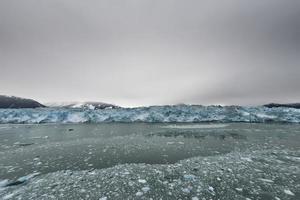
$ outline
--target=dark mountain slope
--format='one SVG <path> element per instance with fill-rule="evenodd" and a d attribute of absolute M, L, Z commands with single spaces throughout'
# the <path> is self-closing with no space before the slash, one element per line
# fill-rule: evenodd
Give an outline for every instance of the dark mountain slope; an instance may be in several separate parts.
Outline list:
<path fill-rule="evenodd" d="M 11 96 L 0 95 L 0 109 L 9 108 L 34 108 L 45 107 L 45 106 L 36 101 L 35 101 L 31 99 L 27 99 Z"/>

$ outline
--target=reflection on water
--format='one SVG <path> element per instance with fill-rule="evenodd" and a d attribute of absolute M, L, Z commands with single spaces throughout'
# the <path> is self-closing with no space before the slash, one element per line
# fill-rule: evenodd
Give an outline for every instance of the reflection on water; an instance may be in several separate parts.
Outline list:
<path fill-rule="evenodd" d="M 148 134 L 147 136 L 151 137 L 156 136 L 170 137 L 174 137 L 193 138 L 202 140 L 212 137 L 216 139 L 222 139 L 220 140 L 230 139 L 234 139 L 238 140 L 247 139 L 247 137 L 248 136 L 237 133 L 225 131 L 223 131 L 223 133 L 212 131 L 214 132 L 204 132 L 185 130 L 179 130 L 181 131 L 175 130 L 171 130 L 173 131 L 162 131 Z"/>

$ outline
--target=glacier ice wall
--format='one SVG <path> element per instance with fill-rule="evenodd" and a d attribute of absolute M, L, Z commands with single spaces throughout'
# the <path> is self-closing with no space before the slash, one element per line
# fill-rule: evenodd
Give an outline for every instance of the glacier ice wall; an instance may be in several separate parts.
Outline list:
<path fill-rule="evenodd" d="M 225 106 L 226 107 L 216 106 L 182 105 L 176 105 L 174 106 L 153 106 L 149 107 L 127 108 L 108 109 L 100 110 L 78 109 L 54 108 L 22 109 L 0 109 L 0 123 L 17 123 L 15 124 L 24 123 L 32 124 L 45 123 L 90 123 L 113 122 L 220 122 L 224 123 L 229 122 L 255 122 L 259 123 L 270 122 L 281 122 L 300 123 L 300 110 L 291 108 L 269 108 L 261 106 L 255 107 Z"/>

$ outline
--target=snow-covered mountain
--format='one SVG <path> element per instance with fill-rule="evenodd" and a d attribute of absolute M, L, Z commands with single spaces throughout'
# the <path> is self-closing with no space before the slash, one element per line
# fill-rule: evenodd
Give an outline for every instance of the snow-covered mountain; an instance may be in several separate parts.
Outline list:
<path fill-rule="evenodd" d="M 48 107 L 55 108 L 77 108 L 86 109 L 90 109 L 94 110 L 99 109 L 119 108 L 120 107 L 112 104 L 111 104 L 100 102 L 53 102 L 51 103 L 46 103 L 44 104 Z"/>
<path fill-rule="evenodd" d="M 46 107 L 40 103 L 36 101 L 31 99 L 27 99 L 13 96 L 0 95 L 0 108 L 33 108 Z"/>

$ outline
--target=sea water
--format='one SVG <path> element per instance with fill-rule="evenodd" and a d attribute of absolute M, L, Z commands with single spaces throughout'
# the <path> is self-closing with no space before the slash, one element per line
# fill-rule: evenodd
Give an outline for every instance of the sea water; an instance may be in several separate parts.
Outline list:
<path fill-rule="evenodd" d="M 300 124 L 252 123 L 137 123 L 61 124 L 6 124 L 0 125 L 0 199 L 129 199 L 261 199 L 300 199 Z"/>

